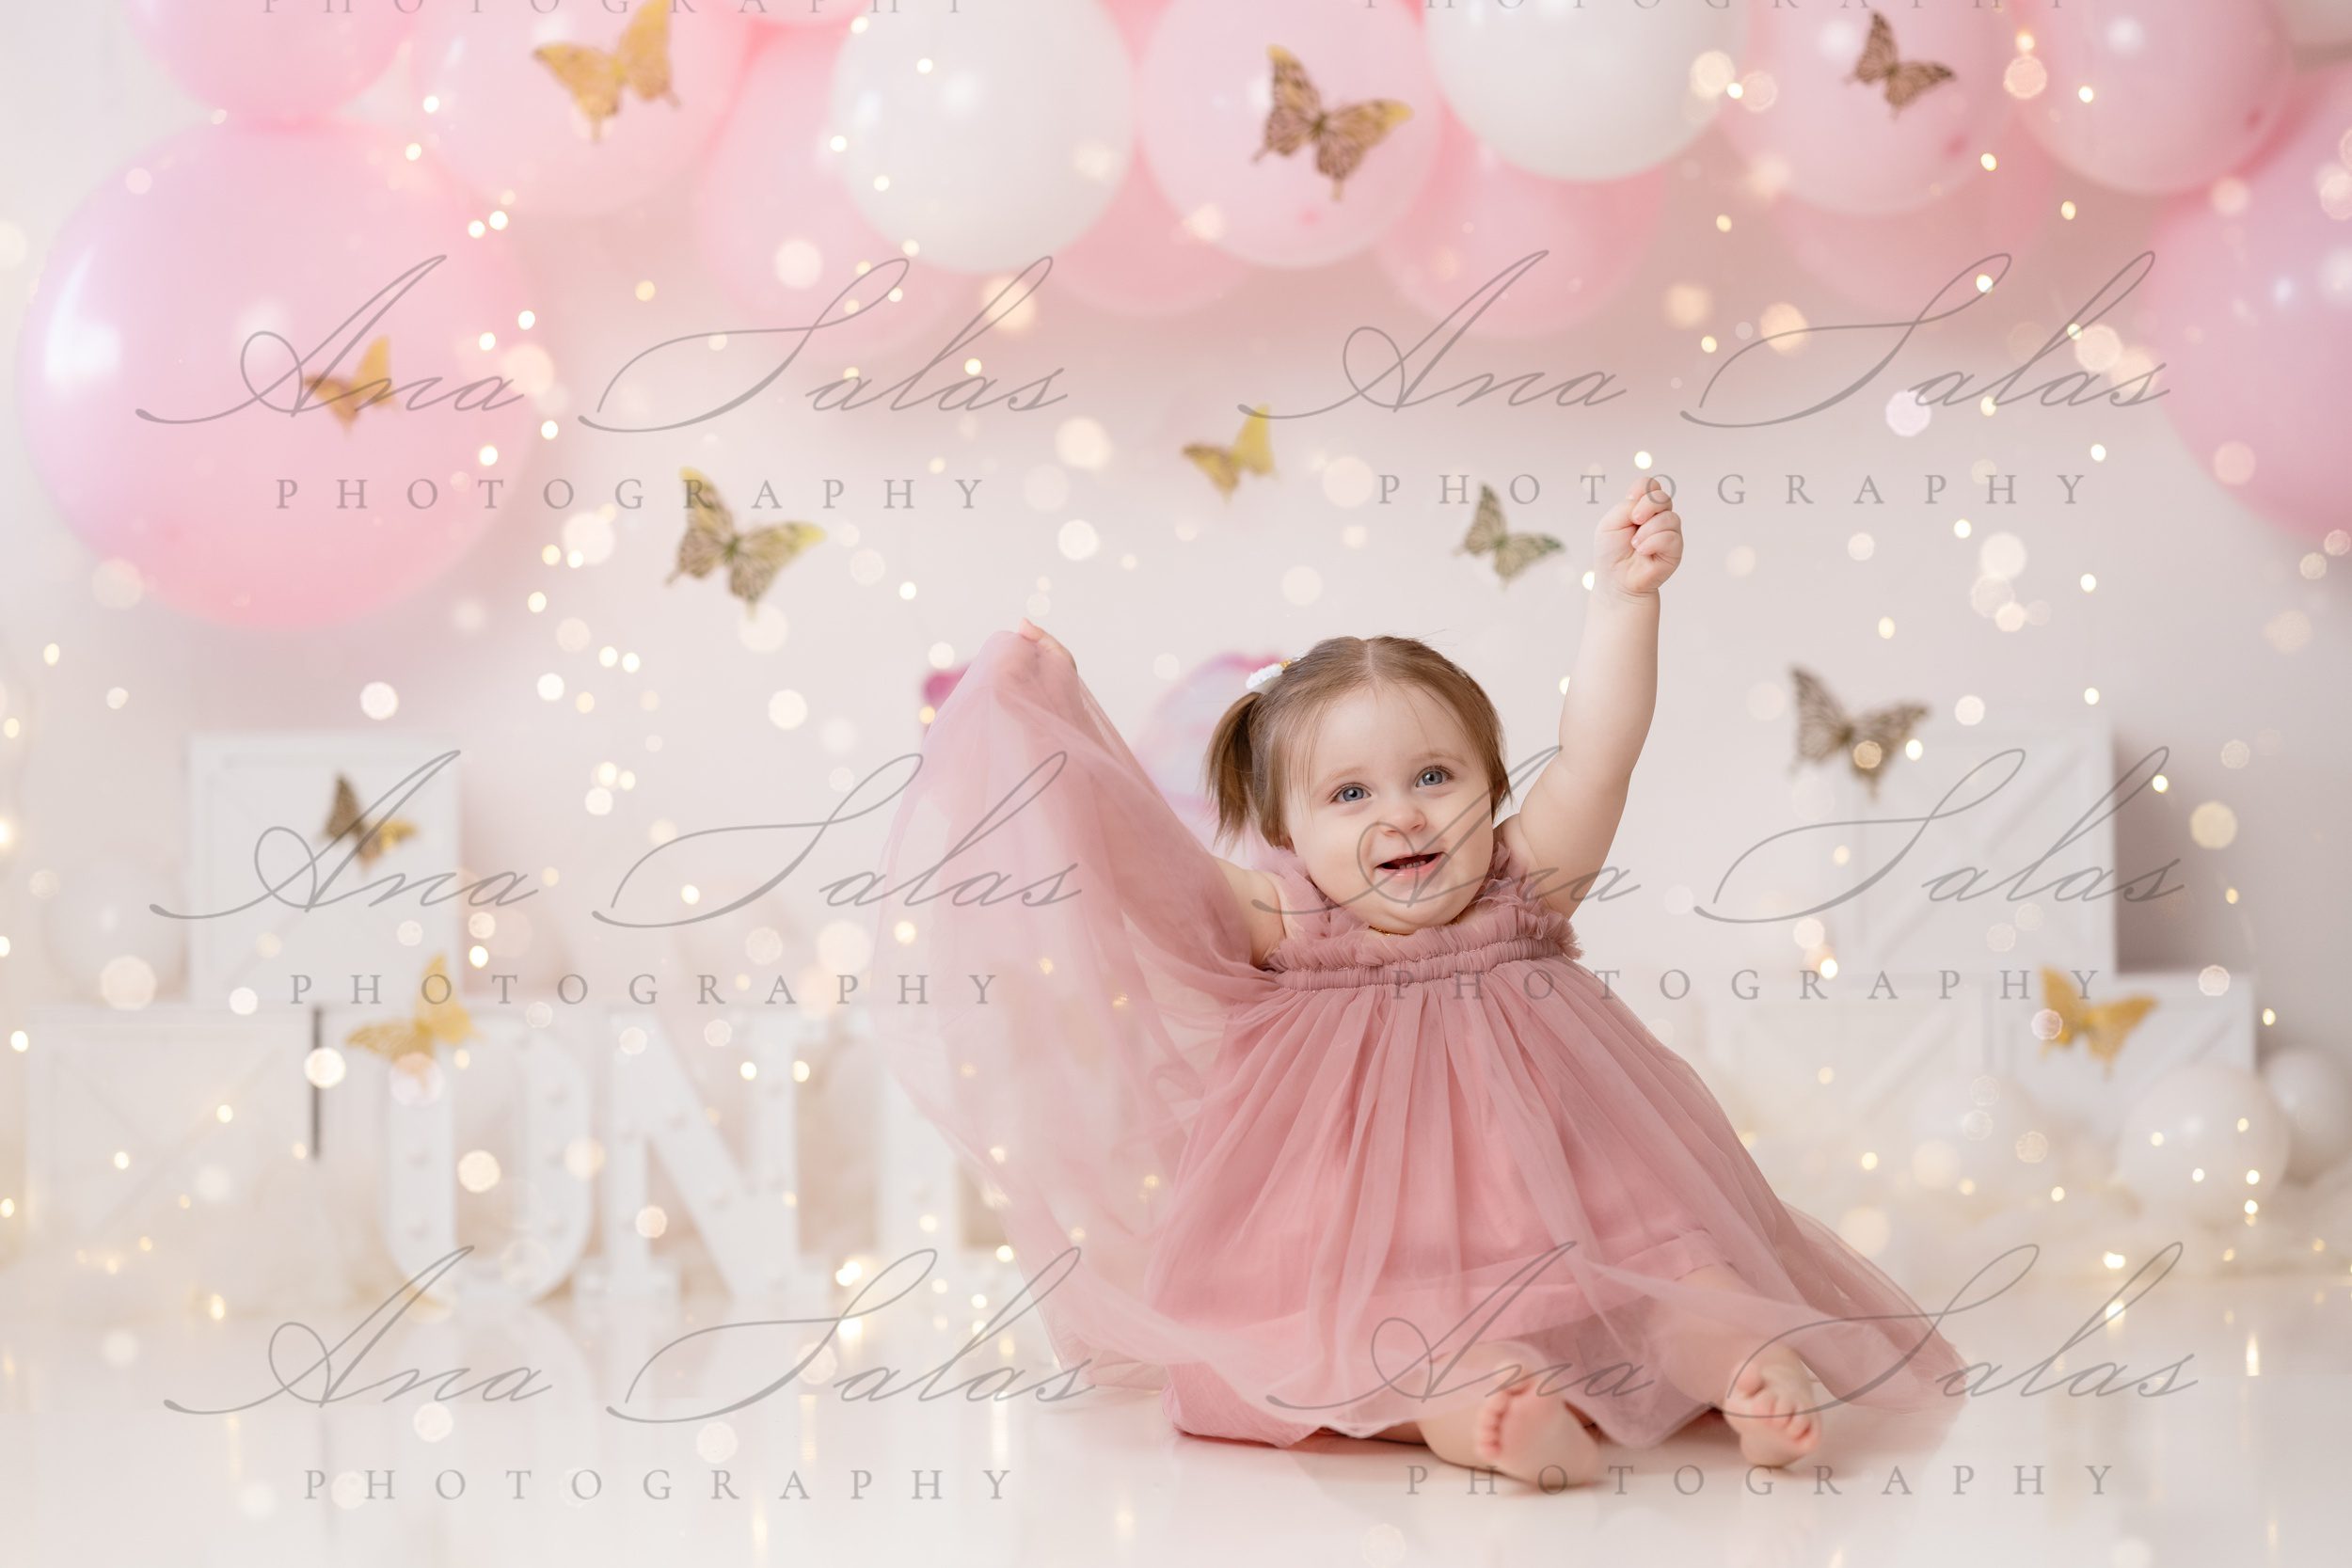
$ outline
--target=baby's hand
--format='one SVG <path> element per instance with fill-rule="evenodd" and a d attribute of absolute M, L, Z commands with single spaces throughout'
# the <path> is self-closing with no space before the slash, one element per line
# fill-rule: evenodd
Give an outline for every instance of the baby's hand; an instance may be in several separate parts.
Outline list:
<path fill-rule="evenodd" d="M 1597 528 L 1595 542 L 1595 589 L 1607 590 L 1628 598 L 1652 595 L 1679 564 L 1683 547 L 1681 522 L 1661 483 L 1653 477 L 1630 486 L 1627 498 L 1604 515 Z"/>
<path fill-rule="evenodd" d="M 1024 616 L 1016 627 L 1018 634 L 1039 644 L 1043 653 L 1057 657 L 1074 672 L 1074 657 L 1068 649 L 1050 634 L 1036 626 Z"/>

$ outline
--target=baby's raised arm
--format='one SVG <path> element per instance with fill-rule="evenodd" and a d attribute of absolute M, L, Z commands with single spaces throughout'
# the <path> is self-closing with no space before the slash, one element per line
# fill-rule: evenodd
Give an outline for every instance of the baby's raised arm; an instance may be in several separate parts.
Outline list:
<path fill-rule="evenodd" d="M 1498 827 L 1539 878 L 1531 885 L 1563 914 L 1571 913 L 1605 864 L 1655 707 L 1660 586 L 1675 571 L 1682 554 L 1681 522 L 1661 484 L 1654 479 L 1635 485 L 1600 521 L 1596 530 L 1595 578 L 1580 649 L 1561 713 L 1558 752 L 1528 788 L 1519 812 Z"/>

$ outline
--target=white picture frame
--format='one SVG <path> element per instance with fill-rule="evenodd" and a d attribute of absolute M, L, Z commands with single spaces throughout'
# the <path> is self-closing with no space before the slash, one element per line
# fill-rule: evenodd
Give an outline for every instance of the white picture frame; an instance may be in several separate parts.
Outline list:
<path fill-rule="evenodd" d="M 1857 819 L 1843 885 L 1855 886 L 1891 863 L 1890 870 L 1823 917 L 1831 926 L 1842 972 L 1981 974 L 2042 965 L 2112 973 L 2116 966 L 2119 886 L 2153 868 L 2119 866 L 2114 815 L 2121 772 L 2107 724 L 2089 721 L 2077 726 L 1937 729 L 1918 760 L 1899 756 L 1886 767 L 1875 799 L 1857 784 L 1846 792 Z M 2095 886 L 2083 873 L 2106 872 L 2103 896 L 2080 896 Z"/>
<path fill-rule="evenodd" d="M 314 732 L 199 734 L 190 740 L 186 907 L 191 1001 L 219 1006 L 245 989 L 262 1006 L 364 1004 L 352 976 L 381 975 L 381 1000 L 411 999 L 431 958 L 440 956 L 453 977 L 462 971 L 463 879 L 456 746 L 436 737 L 404 732 Z M 363 866 L 348 837 L 328 848 L 326 829 L 339 775 L 349 776 L 371 826 L 389 816 L 415 830 Z M 300 833 L 317 860 L 308 870 L 290 832 Z M 297 997 L 295 976 L 310 977 L 309 991 Z M 388 896 L 355 889 L 402 886 Z M 283 895 L 271 897 L 266 883 L 275 879 Z"/>
<path fill-rule="evenodd" d="M 30 1025 L 39 1048 L 29 1053 L 25 1225 L 31 1243 L 134 1249 L 138 1233 L 175 1223 L 169 1217 L 183 1191 L 200 1201 L 234 1203 L 260 1164 L 310 1158 L 310 1087 L 303 1073 L 311 1033 L 308 1014 L 283 1009 L 243 1018 L 214 1006 L 159 1003 L 138 1011 L 75 1005 L 34 1008 Z"/>

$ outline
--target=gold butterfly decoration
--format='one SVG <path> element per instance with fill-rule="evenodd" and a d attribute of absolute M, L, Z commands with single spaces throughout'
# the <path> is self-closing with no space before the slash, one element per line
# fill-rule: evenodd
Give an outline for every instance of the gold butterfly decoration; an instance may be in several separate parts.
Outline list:
<path fill-rule="evenodd" d="M 2042 1042 L 2040 1053 L 2045 1057 L 2051 1050 L 2082 1041 L 2090 1055 L 2102 1063 L 2106 1077 L 2112 1079 L 2114 1063 L 2131 1032 L 2157 1005 L 2157 998 L 2146 995 L 2130 996 L 2101 1004 L 2090 1004 L 2062 972 L 2044 966 L 2042 971 L 2044 1007 L 2058 1016 L 2058 1027 L 2055 1037 Z"/>
<path fill-rule="evenodd" d="M 337 774 L 333 800 L 325 831 L 329 847 L 365 825 L 356 788 L 346 774 Z M 385 852 L 416 834 L 418 827 L 407 819 L 389 817 L 365 832 L 358 841 L 357 851 L 363 873 Z"/>
<path fill-rule="evenodd" d="M 1277 44 L 1268 48 L 1273 67 L 1272 106 L 1264 127 L 1263 143 L 1250 161 L 1255 162 L 1270 150 L 1287 156 L 1312 141 L 1317 170 L 1332 180 L 1332 199 L 1340 200 L 1344 181 L 1353 174 L 1370 149 L 1413 114 L 1408 104 L 1380 98 L 1327 110 L 1296 56 Z"/>
<path fill-rule="evenodd" d="M 393 390 L 389 370 L 389 338 L 378 335 L 366 349 L 354 374 L 348 380 L 329 374 L 304 377 L 305 392 L 317 396 L 346 430 L 352 426 L 361 408 L 390 398 Z"/>
<path fill-rule="evenodd" d="M 1564 548 L 1562 542 L 1549 535 L 1538 533 L 1511 533 L 1507 529 L 1500 499 L 1490 485 L 1483 484 L 1471 524 L 1463 543 L 1452 553 L 1491 554 L 1494 570 L 1506 585 L 1537 561 Z"/>
<path fill-rule="evenodd" d="M 668 43 L 668 0 L 643 0 L 611 52 L 590 46 L 561 42 L 543 45 L 532 51 L 532 56 L 547 66 L 590 122 L 593 139 L 600 140 L 603 123 L 621 110 L 625 87 L 649 102 L 660 98 L 676 105 L 678 101 L 671 88 L 671 65 Z"/>
<path fill-rule="evenodd" d="M 449 986 L 445 960 L 437 954 L 424 971 L 425 983 L 438 976 L 445 984 L 437 989 L 421 981 L 419 1005 L 412 1018 L 362 1025 L 346 1037 L 347 1046 L 385 1056 L 390 1062 L 421 1076 L 432 1062 L 437 1045 L 454 1045 L 476 1037 L 469 1013 L 457 999 L 453 986 Z M 446 990 L 446 999 L 438 1002 L 424 1001 L 421 994 L 428 990 Z"/>
<path fill-rule="evenodd" d="M 742 599 L 748 615 L 785 565 L 826 536 L 824 530 L 814 524 L 792 521 L 739 531 L 732 514 L 710 481 L 692 467 L 680 469 L 688 490 L 688 528 L 679 544 L 676 565 L 664 585 L 684 574 L 699 578 L 724 563 L 730 593 Z"/>
<path fill-rule="evenodd" d="M 1883 84 L 1885 100 L 1898 114 L 1926 92 L 1956 75 L 1949 68 L 1937 63 L 1900 60 L 1891 26 L 1883 14 L 1873 14 L 1867 39 L 1853 73 L 1844 80 L 1867 85 Z"/>
<path fill-rule="evenodd" d="M 1930 711 L 1924 704 L 1905 703 L 1892 705 L 1857 716 L 1850 716 L 1819 678 L 1802 668 L 1791 667 L 1798 701 L 1797 758 L 1803 762 L 1820 762 L 1843 753 L 1856 776 L 1866 781 L 1874 799 L 1883 768 L 1912 737 L 1914 728 Z"/>
<path fill-rule="evenodd" d="M 1182 450 L 1183 455 L 1198 465 L 1223 497 L 1230 499 L 1245 472 L 1269 477 L 1275 472 L 1265 404 L 1253 408 L 1231 447 L 1203 442 L 1188 443 Z"/>

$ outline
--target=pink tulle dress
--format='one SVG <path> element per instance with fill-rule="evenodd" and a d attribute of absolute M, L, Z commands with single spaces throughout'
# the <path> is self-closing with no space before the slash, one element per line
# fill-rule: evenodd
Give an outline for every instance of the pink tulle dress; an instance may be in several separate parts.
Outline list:
<path fill-rule="evenodd" d="M 1957 1408 L 1962 1360 L 1928 1311 L 1823 1224 L 1778 1199 L 1700 1079 L 1582 965 L 1569 920 L 1531 895 L 1501 834 L 1474 901 L 1451 924 L 1391 936 L 1323 895 L 1292 851 L 1261 845 L 1253 860 L 1279 887 L 1288 934 L 1261 965 L 1216 860 L 1172 811 L 1069 664 L 1014 633 L 993 634 L 936 716 L 886 836 L 877 933 L 876 1039 L 890 1068 L 963 1156 L 1030 1278 L 1054 1277 L 1039 1307 L 1059 1358 L 1103 1386 L 1160 1386 L 1168 1417 L 1185 1433 L 1288 1445 L 1323 1431 L 1361 1437 L 1478 1400 L 1491 1387 L 1451 1361 L 1472 1341 L 1503 1341 L 1613 1441 L 1653 1445 L 1710 1405 L 1668 1381 L 1674 1338 L 1695 1325 L 1792 1346 L 1836 1400 L 1940 1422 Z M 1708 1263 L 1729 1269 L 1743 1288 L 1718 1291 L 1684 1278 Z"/>

